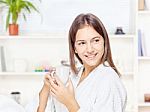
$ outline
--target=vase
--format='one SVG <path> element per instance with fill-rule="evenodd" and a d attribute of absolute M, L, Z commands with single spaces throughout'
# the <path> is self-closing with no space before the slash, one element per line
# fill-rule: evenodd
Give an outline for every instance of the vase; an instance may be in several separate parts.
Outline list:
<path fill-rule="evenodd" d="M 19 28 L 18 24 L 9 24 L 9 35 L 18 35 L 18 26 Z"/>

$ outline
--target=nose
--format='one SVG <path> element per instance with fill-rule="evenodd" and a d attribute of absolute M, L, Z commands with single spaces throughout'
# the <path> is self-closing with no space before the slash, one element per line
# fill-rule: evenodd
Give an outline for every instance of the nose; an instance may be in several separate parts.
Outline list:
<path fill-rule="evenodd" d="M 87 47 L 87 51 L 88 53 L 92 53 L 93 51 L 93 47 L 90 42 L 89 44 L 88 42 Z"/>

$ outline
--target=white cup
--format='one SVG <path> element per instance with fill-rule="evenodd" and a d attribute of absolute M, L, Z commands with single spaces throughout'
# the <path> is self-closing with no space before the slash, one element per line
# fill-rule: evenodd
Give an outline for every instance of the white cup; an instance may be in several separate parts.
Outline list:
<path fill-rule="evenodd" d="M 23 59 L 15 59 L 14 62 L 14 71 L 17 72 L 26 72 L 27 70 L 27 62 Z"/>
<path fill-rule="evenodd" d="M 63 83 L 66 84 L 68 80 L 70 73 L 70 67 L 63 66 L 59 66 L 57 67 L 56 68 L 56 74 Z"/>

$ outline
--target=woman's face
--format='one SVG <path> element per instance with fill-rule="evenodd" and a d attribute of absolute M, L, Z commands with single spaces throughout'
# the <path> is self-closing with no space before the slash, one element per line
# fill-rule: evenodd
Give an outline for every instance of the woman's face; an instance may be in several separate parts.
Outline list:
<path fill-rule="evenodd" d="M 91 66 L 93 67 L 99 65 L 101 63 L 101 59 L 104 52 L 104 40 L 102 36 L 96 31 L 93 28 L 93 27 L 86 25 L 88 26 L 83 27 L 83 28 L 78 30 L 76 36 L 75 47 L 75 51 L 81 59 L 85 67 L 86 66 Z"/>

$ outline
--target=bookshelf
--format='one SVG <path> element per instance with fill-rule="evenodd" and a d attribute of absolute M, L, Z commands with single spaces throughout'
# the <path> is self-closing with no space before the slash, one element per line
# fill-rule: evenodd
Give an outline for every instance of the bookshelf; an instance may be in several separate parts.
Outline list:
<path fill-rule="evenodd" d="M 144 102 L 144 94 L 146 93 L 150 93 L 150 89 L 148 85 L 150 84 L 149 82 L 150 76 L 149 77 L 150 69 L 149 71 L 150 63 L 150 58 L 149 49 L 150 47 L 148 43 L 149 39 L 148 40 L 149 35 L 149 31 L 148 30 L 150 27 L 150 21 L 149 23 L 150 15 L 150 10 L 146 7 L 147 5 L 145 4 L 149 1 L 145 0 L 145 3 L 143 10 L 138 10 L 137 8 L 137 30 L 139 30 L 140 29 L 142 33 L 141 38 L 142 40 L 140 41 L 144 41 L 145 46 L 143 46 L 142 50 L 144 50 L 144 55 L 140 56 L 137 56 L 137 69 L 136 84 L 137 88 L 136 86 L 137 100 L 137 111 L 140 112 L 146 112 L 150 111 L 150 103 Z M 139 37 L 139 36 L 140 35 L 136 36 Z"/>

